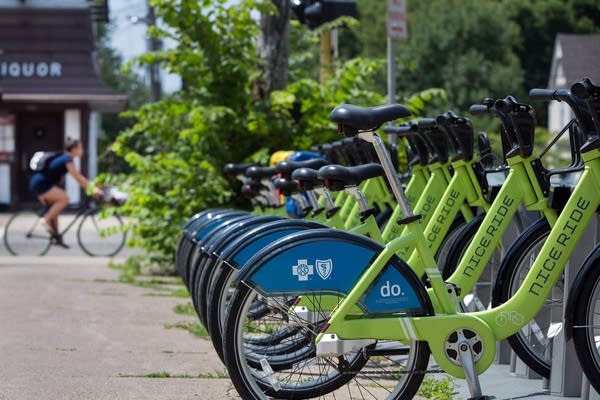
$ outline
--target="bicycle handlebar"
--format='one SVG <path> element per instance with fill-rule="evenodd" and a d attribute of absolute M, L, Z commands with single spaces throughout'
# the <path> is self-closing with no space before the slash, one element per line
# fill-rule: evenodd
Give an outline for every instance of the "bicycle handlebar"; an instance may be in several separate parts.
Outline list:
<path fill-rule="evenodd" d="M 497 99 L 494 104 L 494 106 L 498 111 L 508 113 L 527 113 L 533 109 L 529 104 L 517 102 L 513 96 L 508 96 L 503 99 Z"/>
<path fill-rule="evenodd" d="M 437 122 L 435 118 L 420 118 L 418 121 L 418 127 L 421 128 L 432 128 L 437 126 Z"/>
<path fill-rule="evenodd" d="M 600 87 L 595 87 L 588 78 L 576 83 L 571 87 L 576 91 L 565 89 L 533 89 L 528 93 L 532 99 L 539 100 L 553 100 L 565 102 L 572 110 L 579 125 L 587 134 L 594 131 L 594 117 L 592 107 L 586 107 L 583 96 L 590 95 L 596 88 L 600 94 Z M 575 92 L 578 92 L 581 96 L 576 95 Z"/>
<path fill-rule="evenodd" d="M 545 89 L 535 88 L 530 90 L 529 96 L 532 100 L 545 101 L 557 100 L 558 101 L 564 101 L 571 96 L 570 92 L 566 89 Z"/>
<path fill-rule="evenodd" d="M 487 105 L 483 104 L 474 104 L 469 107 L 469 112 L 474 115 L 482 115 L 488 113 L 493 113 L 493 109 Z"/>
<path fill-rule="evenodd" d="M 586 100 L 594 98 L 600 98 L 600 86 L 594 84 L 590 79 L 586 77 L 571 86 L 571 92 L 576 96 L 582 99 Z"/>

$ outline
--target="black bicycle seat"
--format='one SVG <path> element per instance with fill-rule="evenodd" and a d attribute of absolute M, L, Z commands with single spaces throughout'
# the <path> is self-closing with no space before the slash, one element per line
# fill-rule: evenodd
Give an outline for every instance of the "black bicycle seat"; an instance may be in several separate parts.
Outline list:
<path fill-rule="evenodd" d="M 258 188 L 253 185 L 247 184 L 243 184 L 240 190 L 242 194 L 245 198 L 251 198 L 259 194 L 259 188 Z"/>
<path fill-rule="evenodd" d="M 360 165 L 359 166 L 347 167 L 339 165 L 328 165 L 319 169 L 317 176 L 325 181 L 325 186 L 332 190 L 341 190 L 347 186 L 355 186 L 368 179 L 384 175 L 383 167 L 379 164 L 373 163 Z"/>
<path fill-rule="evenodd" d="M 317 187 L 322 187 L 324 184 L 323 180 L 319 178 L 318 174 L 318 170 L 309 168 L 301 168 L 295 170 L 292 174 L 292 179 L 296 180 L 301 190 L 311 190 Z"/>
<path fill-rule="evenodd" d="M 240 174 L 244 174 L 247 168 L 252 167 L 250 166 L 254 166 L 257 164 L 249 163 L 237 164 L 231 163 L 229 163 L 224 166 L 224 173 L 230 177 L 234 177 Z"/>
<path fill-rule="evenodd" d="M 247 169 L 246 168 L 245 174 L 247 177 L 254 178 L 258 179 L 269 178 L 276 174 L 275 168 L 267 167 L 252 166 Z"/>
<path fill-rule="evenodd" d="M 290 196 L 293 194 L 300 192 L 300 190 L 298 186 L 298 182 L 292 179 L 281 178 L 277 178 L 274 182 L 275 188 L 279 190 L 282 195 L 286 196 Z"/>
<path fill-rule="evenodd" d="M 330 115 L 330 120 L 338 124 L 341 131 L 348 135 L 356 134 L 359 131 L 375 130 L 384 123 L 412 115 L 405 106 L 398 104 L 391 104 L 372 107 L 361 107 L 349 104 L 342 104 L 334 109 Z"/>
<path fill-rule="evenodd" d="M 312 159 L 301 161 L 290 161 L 288 160 L 279 162 L 275 167 L 275 171 L 280 174 L 287 178 L 291 177 L 292 172 L 297 169 L 302 168 L 310 168 L 317 169 L 329 163 L 326 160 L 318 158 L 314 158 L 316 159 Z"/>

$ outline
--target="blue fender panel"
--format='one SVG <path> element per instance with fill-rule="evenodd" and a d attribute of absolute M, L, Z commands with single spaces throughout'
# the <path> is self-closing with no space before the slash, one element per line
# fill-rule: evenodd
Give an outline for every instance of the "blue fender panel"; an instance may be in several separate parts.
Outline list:
<path fill-rule="evenodd" d="M 253 229 L 257 226 L 262 226 L 269 223 L 282 219 L 282 217 L 270 216 L 254 216 L 249 218 L 242 220 L 223 229 L 219 230 L 219 231 L 209 245 L 207 243 L 207 252 L 211 254 L 219 253 L 232 242 L 242 235 Z"/>
<path fill-rule="evenodd" d="M 284 220 L 262 226 L 248 233 L 237 241 L 231 244 L 222 255 L 222 259 L 235 268 L 239 268 L 245 264 L 257 253 L 265 247 L 282 238 L 293 233 L 310 229 L 314 229 L 323 228 L 323 225 L 312 222 L 296 220 Z"/>
<path fill-rule="evenodd" d="M 263 249 L 245 264 L 240 271 L 237 278 L 249 285 L 262 294 L 274 296 L 289 296 L 313 294 L 326 294 L 347 295 L 372 262 L 383 249 L 380 244 L 365 237 L 346 232 L 327 229 L 317 229 L 292 234 L 280 239 Z M 431 309 L 428 296 L 422 284 L 411 269 L 397 258 L 393 256 L 358 304 L 366 314 L 385 314 L 396 313 L 420 315 Z"/>
<path fill-rule="evenodd" d="M 214 217 L 207 223 L 202 225 L 200 228 L 193 233 L 194 241 L 198 242 L 202 242 L 206 238 L 216 229 L 227 224 L 232 220 L 248 215 L 244 213 L 235 213 L 226 213 L 220 214 Z"/>

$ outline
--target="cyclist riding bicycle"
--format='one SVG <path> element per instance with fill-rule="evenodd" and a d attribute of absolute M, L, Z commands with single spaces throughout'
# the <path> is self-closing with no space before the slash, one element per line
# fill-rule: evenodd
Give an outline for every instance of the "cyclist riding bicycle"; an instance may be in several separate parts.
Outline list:
<path fill-rule="evenodd" d="M 35 173 L 30 180 L 29 185 L 29 189 L 37 195 L 38 199 L 47 209 L 42 218 L 41 223 L 44 227 L 53 237 L 54 243 L 67 247 L 62 241 L 58 233 L 58 215 L 69 205 L 69 197 L 59 185 L 67 173 L 71 173 L 70 174 L 86 192 L 90 183 L 88 179 L 78 171 L 74 163 L 74 159 L 83 155 L 84 151 L 81 141 L 76 139 L 67 138 L 65 145 L 65 152 L 52 158 L 45 169 Z M 93 186 L 93 192 L 94 196 L 101 196 L 103 191 Z"/>

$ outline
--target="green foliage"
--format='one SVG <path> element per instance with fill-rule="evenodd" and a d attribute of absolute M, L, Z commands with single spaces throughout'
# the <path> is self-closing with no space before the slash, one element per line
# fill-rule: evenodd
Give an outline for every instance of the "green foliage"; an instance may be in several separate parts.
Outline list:
<path fill-rule="evenodd" d="M 220 169 L 214 166 L 216 161 L 209 148 L 214 131 L 225 125 L 229 112 L 222 107 L 203 106 L 173 99 L 169 99 L 161 102 L 144 105 L 135 114 L 136 124 L 120 135 L 113 147 L 116 153 L 124 158 L 135 170 L 127 177 L 125 184 L 130 194 L 129 199 L 121 209 L 124 214 L 134 218 L 129 227 L 133 233 L 131 244 L 154 253 L 158 258 L 171 259 L 179 233 L 179 229 L 185 218 L 211 205 L 226 203 L 230 195 Z"/>
<path fill-rule="evenodd" d="M 186 330 L 195 336 L 204 339 L 209 339 L 209 335 L 205 327 L 201 323 L 197 322 L 178 322 L 176 323 L 166 324 L 163 326 L 167 329 L 181 329 Z"/>
<path fill-rule="evenodd" d="M 447 92 L 451 103 L 459 111 L 467 110 L 469 105 L 486 97 L 498 97 L 511 93 L 518 96 L 522 91 L 523 78 L 519 61 L 511 50 L 519 41 L 519 27 L 509 19 L 501 4 L 497 2 L 482 2 L 478 0 L 434 0 L 426 2 L 411 2 L 413 6 L 409 15 L 409 39 L 399 47 L 398 80 L 398 87 L 410 92 L 431 86 L 444 88 Z"/>
<path fill-rule="evenodd" d="M 158 62 L 169 71 L 181 75 L 186 89 L 159 102 L 143 105 L 138 110 L 122 114 L 126 118 L 131 118 L 135 123 L 119 135 L 112 149 L 129 164 L 132 172 L 126 176 L 107 176 L 106 180 L 119 181 L 130 194 L 129 200 L 120 210 L 131 221 L 128 227 L 133 233 L 130 244 L 142 248 L 159 263 L 167 264 L 172 258 L 182 223 L 199 210 L 228 203 L 232 198 L 232 183 L 224 180 L 221 173 L 224 163 L 250 159 L 264 162 L 273 151 L 284 149 L 306 149 L 315 144 L 338 139 L 336 128 L 328 119 L 330 111 L 337 105 L 347 102 L 363 105 L 372 105 L 386 102 L 382 95 L 371 89 L 374 78 L 381 71 L 382 63 L 358 58 L 345 62 L 329 82 L 321 84 L 307 74 L 289 85 L 285 90 L 273 92 L 267 100 L 255 100 L 252 89 L 257 77 L 258 63 L 256 48 L 257 20 L 251 16 L 254 12 L 270 9 L 270 1 L 244 0 L 234 4 L 225 1 L 153 0 L 156 12 L 168 28 L 152 30 L 151 35 L 173 38 L 177 44 L 175 48 L 143 55 L 137 63 Z M 445 92 L 437 89 L 423 92 L 405 101 L 419 115 L 430 103 L 445 102 Z"/>
<path fill-rule="evenodd" d="M 409 39 L 405 42 L 394 43 L 398 61 L 398 79 L 397 86 L 400 93 L 408 93 L 432 86 L 445 88 L 456 111 L 466 111 L 469 105 L 487 96 L 504 96 L 510 93 L 526 101 L 526 94 L 532 87 L 546 87 L 548 80 L 555 38 L 557 33 L 600 33 L 600 10 L 597 0 L 505 0 L 498 1 L 459 0 L 433 0 L 429 1 L 408 1 Z M 359 22 L 351 28 L 352 35 L 340 35 L 340 55 L 353 54 L 372 59 L 386 57 L 386 2 L 379 0 L 358 0 Z M 385 74 L 382 72 L 374 90 L 385 91 Z M 546 109 L 541 103 L 537 109 L 540 122 L 545 123 Z"/>
<path fill-rule="evenodd" d="M 173 311 L 177 314 L 189 315 L 193 316 L 197 314 L 194 307 L 191 302 L 187 302 L 189 303 L 182 304 L 178 304 L 174 307 Z"/>
<path fill-rule="evenodd" d="M 444 400 L 452 400 L 455 393 L 452 379 L 450 378 L 439 379 L 426 377 L 423 381 L 419 388 L 417 394 L 427 399 Z"/>

